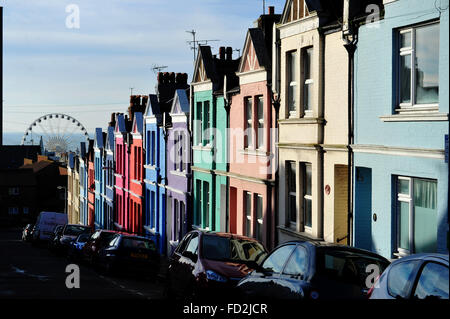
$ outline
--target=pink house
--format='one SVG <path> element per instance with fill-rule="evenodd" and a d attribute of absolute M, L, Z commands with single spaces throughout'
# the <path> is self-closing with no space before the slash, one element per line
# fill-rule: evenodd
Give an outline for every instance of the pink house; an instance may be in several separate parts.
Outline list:
<path fill-rule="evenodd" d="M 258 20 L 258 28 L 249 29 L 246 38 L 242 59 L 237 73 L 240 83 L 239 89 L 235 89 L 228 91 L 234 94 L 231 101 L 230 118 L 229 163 L 229 200 L 230 232 L 255 238 L 261 241 L 268 248 L 273 248 L 275 241 L 275 171 L 277 166 L 275 160 L 275 127 L 276 115 L 272 105 L 272 99 L 269 85 L 271 81 L 271 49 L 273 24 L 279 20 L 280 16 L 274 14 L 272 9 L 269 15 L 262 15 Z"/>
<path fill-rule="evenodd" d="M 114 224 L 117 230 L 126 230 L 128 217 L 128 194 L 125 190 L 126 182 L 128 178 L 128 161 L 126 140 L 127 136 L 126 121 L 124 114 L 117 114 L 115 130 L 115 180 L 115 211 Z"/>

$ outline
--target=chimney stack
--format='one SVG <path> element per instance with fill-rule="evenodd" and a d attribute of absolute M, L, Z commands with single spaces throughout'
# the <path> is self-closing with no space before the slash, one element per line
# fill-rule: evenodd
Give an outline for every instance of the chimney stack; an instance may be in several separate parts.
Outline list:
<path fill-rule="evenodd" d="M 112 113 L 111 116 L 111 121 L 109 122 L 109 126 L 114 127 L 115 127 L 116 121 L 116 113 Z"/>
<path fill-rule="evenodd" d="M 220 47 L 219 50 L 219 56 L 220 60 L 225 60 L 225 47 Z"/>
<path fill-rule="evenodd" d="M 269 6 L 268 9 L 268 14 L 270 15 L 274 15 L 275 13 L 275 7 L 273 6 Z"/>
<path fill-rule="evenodd" d="M 233 54 L 233 50 L 232 47 L 227 47 L 226 50 L 226 59 L 229 61 L 233 60 L 232 59 Z"/>

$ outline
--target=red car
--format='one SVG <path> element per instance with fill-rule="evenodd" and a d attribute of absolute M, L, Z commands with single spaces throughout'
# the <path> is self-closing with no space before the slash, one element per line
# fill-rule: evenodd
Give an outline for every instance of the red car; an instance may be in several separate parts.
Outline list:
<path fill-rule="evenodd" d="M 200 298 L 204 299 L 210 296 L 218 297 L 226 294 L 233 290 L 239 281 L 255 268 L 266 257 L 267 252 L 263 245 L 255 239 L 227 233 L 218 233 L 195 230 L 186 234 L 170 258 L 169 265 L 166 292 L 169 298 L 186 297 Z"/>

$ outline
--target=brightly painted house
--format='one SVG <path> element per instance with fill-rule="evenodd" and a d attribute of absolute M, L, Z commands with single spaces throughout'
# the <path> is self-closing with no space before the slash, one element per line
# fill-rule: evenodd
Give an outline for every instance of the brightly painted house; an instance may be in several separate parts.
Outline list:
<path fill-rule="evenodd" d="M 114 230 L 114 188 L 115 183 L 114 172 L 115 168 L 114 163 L 114 157 L 115 145 L 114 134 L 116 118 L 116 114 L 112 114 L 111 121 L 107 129 L 107 133 L 105 145 L 104 160 L 104 192 L 101 194 L 104 205 L 104 210 L 105 220 L 104 229 Z"/>
<path fill-rule="evenodd" d="M 256 23 L 259 28 L 252 28 L 248 30 L 244 46 L 243 54 L 237 73 L 240 85 L 232 99 L 230 113 L 229 158 L 230 162 L 229 171 L 229 200 L 230 232 L 256 238 L 269 247 L 273 248 L 275 244 L 275 171 L 277 167 L 275 159 L 275 127 L 276 115 L 272 103 L 272 98 L 270 89 L 272 73 L 271 67 L 272 57 L 272 35 L 273 26 L 279 19 L 281 15 L 275 15 L 272 8 L 268 15 L 262 15 Z"/>
<path fill-rule="evenodd" d="M 104 172 L 103 167 L 104 145 L 105 134 L 103 133 L 102 128 L 96 128 L 95 132 L 94 141 L 94 168 L 95 198 L 95 229 L 103 229 L 105 220 L 103 206 L 103 199 L 102 195 L 104 188 L 104 183 L 103 174 Z"/>
<path fill-rule="evenodd" d="M 348 126 L 347 122 L 348 98 L 347 82 L 348 58 L 342 37 L 342 28 L 343 2 L 332 5 L 326 1 L 313 1 L 291 0 L 286 2 L 281 21 L 276 30 L 281 46 L 275 46 L 275 58 L 280 68 L 274 72 L 274 91 L 280 94 L 281 102 L 279 113 L 279 139 L 278 143 L 279 155 L 278 242 L 283 242 L 295 239 L 322 240 L 344 244 L 348 242 L 348 144 Z"/>
<path fill-rule="evenodd" d="M 165 206 L 165 141 L 162 128 L 163 122 L 163 115 L 160 108 L 157 95 L 149 95 L 148 104 L 145 114 L 146 153 L 145 168 L 145 214 L 144 218 L 146 235 L 150 237 L 156 244 L 160 253 L 164 253 L 166 249 L 165 234 L 165 225 L 166 221 Z"/>
<path fill-rule="evenodd" d="M 85 224 L 94 228 L 95 226 L 95 208 L 96 210 L 95 203 L 95 163 L 94 144 L 94 140 L 89 138 L 89 143 L 87 155 L 87 224 Z"/>
<path fill-rule="evenodd" d="M 191 188 L 191 158 L 189 120 L 190 105 L 188 92 L 183 89 L 179 89 L 175 92 L 170 113 L 172 121 L 172 126 L 168 131 L 167 156 L 167 224 L 168 246 L 167 250 L 169 254 L 176 247 L 180 240 L 191 228 L 192 223 Z"/>
<path fill-rule="evenodd" d="M 143 113 L 137 111 L 133 116 L 133 120 L 131 133 L 130 160 L 130 170 L 129 191 L 130 195 L 129 218 L 130 218 L 129 225 L 129 232 L 141 235 L 143 234 L 144 219 L 143 216 L 144 202 L 143 198 L 144 194 L 143 190 L 144 186 L 144 181 L 143 172 L 144 168 L 143 135 Z M 146 103 L 147 97 L 144 97 Z"/>
<path fill-rule="evenodd" d="M 223 93 L 225 75 L 227 79 L 228 88 L 236 86 L 232 83 L 237 81 L 236 72 L 241 58 L 232 60 L 233 49 L 221 47 L 219 57 L 213 57 L 210 46 L 200 46 L 195 66 L 193 80 L 191 84 L 193 97 L 191 107 L 193 126 L 193 164 L 192 168 L 193 174 L 194 209 L 193 227 L 215 231 L 228 231 L 228 209 L 228 182 L 227 178 L 228 164 L 228 157 L 227 153 L 228 145 L 227 134 L 228 114 Z"/>
<path fill-rule="evenodd" d="M 449 93 L 448 89 L 449 69 L 449 1 L 396 0 L 398 1 L 384 1 L 385 18 L 375 24 L 367 24 L 360 27 L 355 58 L 355 130 L 354 161 L 355 165 L 354 242 L 356 246 L 374 251 L 388 258 L 423 252 L 433 252 L 448 253 L 448 198 L 449 194 L 448 175 L 448 165 L 444 159 L 444 135 L 449 134 Z"/>
<path fill-rule="evenodd" d="M 114 186 L 115 190 L 115 212 L 114 225 L 116 230 L 125 230 L 126 226 L 126 221 L 128 206 L 128 195 L 125 191 L 125 184 L 128 172 L 128 159 L 125 139 L 127 138 L 126 121 L 124 114 L 120 113 L 116 115 L 115 132 L 114 130 L 115 141 L 115 182 Z"/>
<path fill-rule="evenodd" d="M 86 143 L 81 141 L 80 145 L 79 168 L 80 195 L 80 223 L 87 226 L 87 176 L 86 153 Z"/>
<path fill-rule="evenodd" d="M 74 217 L 73 209 L 74 191 L 74 170 L 75 154 L 71 152 L 72 153 L 68 153 L 67 160 L 67 173 L 68 177 L 67 186 L 67 195 L 66 199 L 67 203 L 67 211 L 68 221 L 69 223 L 73 223 Z"/>

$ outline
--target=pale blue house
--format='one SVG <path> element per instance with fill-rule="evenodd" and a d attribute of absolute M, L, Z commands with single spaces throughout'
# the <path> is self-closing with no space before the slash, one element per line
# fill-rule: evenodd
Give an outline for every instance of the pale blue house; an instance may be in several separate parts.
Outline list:
<path fill-rule="evenodd" d="M 104 148 L 104 144 L 106 137 L 106 133 L 103 133 L 101 128 L 96 128 L 95 132 L 94 141 L 94 171 L 95 193 L 95 229 L 103 229 L 105 226 L 104 199 L 102 195 L 104 192 L 104 173 L 103 166 Z"/>
<path fill-rule="evenodd" d="M 355 57 L 355 67 L 354 152 L 354 209 L 353 238 L 355 246 L 371 250 L 389 258 L 394 258 L 415 253 L 426 252 L 448 253 L 448 165 L 444 158 L 444 140 L 449 131 L 449 97 L 448 90 L 449 68 L 449 22 L 449 1 L 395 0 L 384 0 L 385 19 L 360 26 Z"/>

